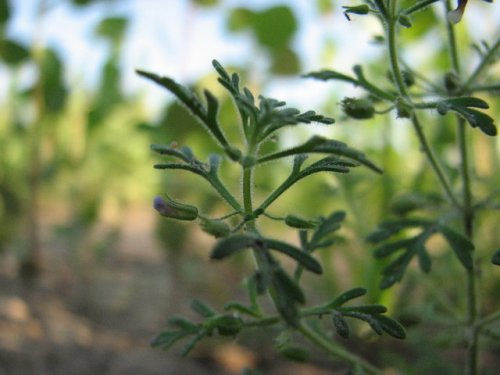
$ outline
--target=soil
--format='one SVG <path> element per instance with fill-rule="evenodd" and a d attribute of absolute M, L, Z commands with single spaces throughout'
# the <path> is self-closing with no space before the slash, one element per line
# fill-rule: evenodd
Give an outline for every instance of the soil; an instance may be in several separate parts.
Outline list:
<path fill-rule="evenodd" d="M 167 262 L 154 239 L 154 227 L 152 217 L 142 212 L 135 212 L 121 223 L 119 234 L 107 251 L 96 250 L 95 240 L 103 237 L 106 230 L 99 228 L 65 238 L 52 227 L 46 229 L 43 241 L 43 269 L 36 282 L 29 284 L 23 283 L 18 275 L 18 261 L 13 250 L 0 255 L 0 375 L 180 375 L 239 374 L 243 368 L 264 364 L 268 369 L 265 374 L 310 375 L 333 374 L 310 365 L 296 365 L 270 358 L 264 359 L 235 341 L 227 340 L 217 345 L 205 344 L 185 359 L 179 355 L 180 348 L 164 351 L 150 347 L 149 340 L 164 326 L 167 316 L 189 310 L 189 304 L 193 296 L 204 292 L 203 274 L 207 260 L 194 254 L 185 256 L 183 262 Z M 237 282 L 237 277 L 229 271 L 220 270 L 213 278 L 215 285 L 212 289 L 232 278 Z"/>

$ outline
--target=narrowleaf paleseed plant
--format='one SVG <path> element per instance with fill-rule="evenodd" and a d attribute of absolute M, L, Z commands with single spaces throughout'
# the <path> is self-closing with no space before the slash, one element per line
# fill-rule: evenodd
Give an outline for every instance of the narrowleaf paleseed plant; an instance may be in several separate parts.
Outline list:
<path fill-rule="evenodd" d="M 287 357 L 302 361 L 308 356 L 294 339 L 300 336 L 328 353 L 350 365 L 355 374 L 381 374 L 382 370 L 343 347 L 337 337 L 325 333 L 326 323 L 342 338 L 350 337 L 349 319 L 365 321 L 379 335 L 385 333 L 401 340 L 407 335 L 401 324 L 386 315 L 387 308 L 380 304 L 351 305 L 350 301 L 367 293 L 365 288 L 353 288 L 318 306 L 306 306 L 306 293 L 301 285 L 303 271 L 321 275 L 323 269 L 314 254 L 332 246 L 346 213 L 337 210 L 328 215 L 306 218 L 291 213 L 284 218 L 273 215 L 273 203 L 291 187 L 304 178 L 322 172 L 345 174 L 358 167 L 364 167 L 381 174 L 381 169 L 362 153 L 337 140 L 315 136 L 293 147 L 269 152 L 262 146 L 286 127 L 313 123 L 332 124 L 333 120 L 311 111 L 303 112 L 285 106 L 284 102 L 260 96 L 257 100 L 247 88 L 241 87 L 238 73 L 229 74 L 218 62 L 213 61 L 219 83 L 230 93 L 239 114 L 242 139 L 236 144 L 228 140 L 218 119 L 219 100 L 209 91 L 204 91 L 204 100 L 200 100 L 195 93 L 171 79 L 142 71 L 137 72 L 170 91 L 191 113 L 217 143 L 220 154 L 211 154 L 206 162 L 199 160 L 188 146 L 152 145 L 152 150 L 168 158 L 167 162 L 157 164 L 154 168 L 171 171 L 184 170 L 195 174 L 206 180 L 228 207 L 227 216 L 211 217 L 194 206 L 179 202 L 167 196 L 154 198 L 154 207 L 161 215 L 172 219 L 193 221 L 198 220 L 202 229 L 218 239 L 209 256 L 217 261 L 245 251 L 254 258 L 255 272 L 243 278 L 248 294 L 248 304 L 232 301 L 217 310 L 198 300 L 193 301 L 192 308 L 201 317 L 199 322 L 181 318 L 171 318 L 170 327 L 155 337 L 152 345 L 167 348 L 183 339 L 187 340 L 182 353 L 187 354 L 201 340 L 212 335 L 235 336 L 248 328 L 279 327 L 281 332 L 276 340 L 276 349 Z M 375 39 L 383 43 L 388 79 L 371 79 L 368 66 L 354 65 L 352 75 L 332 70 L 324 70 L 305 74 L 307 78 L 352 84 L 365 93 L 359 97 L 345 97 L 340 104 L 346 116 L 361 121 L 394 114 L 398 121 L 410 124 L 435 181 L 433 186 L 403 193 L 390 207 L 394 217 L 386 218 L 367 238 L 367 242 L 376 246 L 373 255 L 384 263 L 379 287 L 386 290 L 405 280 L 415 263 L 423 273 L 420 280 L 432 284 L 430 273 L 436 264 L 430 244 L 436 238 L 440 238 L 444 248 L 451 254 L 447 268 L 457 267 L 463 274 L 451 283 L 457 291 L 443 290 L 445 286 L 436 284 L 429 287 L 434 295 L 453 295 L 452 300 L 436 298 L 444 325 L 463 334 L 458 346 L 465 347 L 464 374 L 480 375 L 480 344 L 497 340 L 499 335 L 492 326 L 500 321 L 498 305 L 481 306 L 481 275 L 487 267 L 500 265 L 500 249 L 480 247 L 474 232 L 480 219 L 487 212 L 498 208 L 499 189 L 490 189 L 498 179 L 479 179 L 473 169 L 472 139 L 497 136 L 497 131 L 486 100 L 500 93 L 500 84 L 495 79 L 493 65 L 499 58 L 500 39 L 475 45 L 479 61 L 472 63 L 467 53 L 460 53 L 455 29 L 464 16 L 466 1 L 460 1 L 454 6 L 447 0 L 398 1 L 394 0 L 373 0 L 342 7 L 347 20 L 363 16 L 375 16 L 380 22 L 384 34 Z M 401 39 L 402 29 L 411 29 L 418 12 L 431 12 L 437 3 L 443 5 L 442 22 L 448 54 L 448 68 L 439 81 L 405 61 Z M 254 179 L 259 165 L 293 157 L 289 175 L 261 201 L 254 201 Z M 263 217 L 279 221 L 298 233 L 299 246 L 270 237 L 259 223 Z M 453 124 L 452 140 L 446 140 L 457 156 L 457 165 L 449 165 L 433 132 Z M 241 192 L 231 191 L 218 174 L 224 163 L 237 165 L 241 174 Z M 283 255 L 295 262 L 295 271 L 278 262 Z M 266 295 L 271 300 L 274 312 L 265 311 L 263 300 Z"/>
<path fill-rule="evenodd" d="M 211 154 L 206 162 L 199 160 L 188 146 L 152 144 L 152 150 L 168 158 L 168 162 L 156 164 L 155 168 L 174 172 L 181 170 L 193 173 L 206 180 L 226 203 L 230 212 L 222 217 L 216 218 L 200 213 L 197 207 L 176 201 L 169 197 L 155 197 L 154 207 L 163 216 L 172 219 L 193 221 L 199 219 L 202 229 L 218 239 L 210 254 L 210 259 L 221 260 L 244 251 L 249 251 L 255 260 L 256 268 L 254 273 L 246 279 L 249 303 L 229 302 L 219 311 L 198 300 L 193 301 L 192 309 L 200 315 L 201 322 L 194 322 L 184 318 L 172 318 L 169 322 L 171 328 L 160 333 L 153 341 L 154 346 L 168 348 L 181 339 L 188 339 L 183 351 L 185 355 L 201 340 L 212 335 L 235 336 L 245 329 L 275 325 L 283 328 L 275 347 L 285 356 L 300 360 L 306 357 L 305 350 L 293 343 L 293 336 L 299 334 L 331 355 L 348 363 L 354 368 L 369 374 L 379 374 L 380 370 L 342 347 L 335 338 L 327 336 L 312 320 L 328 316 L 329 323 L 340 337 L 347 338 L 349 334 L 348 319 L 357 319 L 366 322 L 378 336 L 385 333 L 399 339 L 405 338 L 405 331 L 397 321 L 385 315 L 387 308 L 378 304 L 350 305 L 350 301 L 367 293 L 365 288 L 353 288 L 320 305 L 305 307 L 306 296 L 300 285 L 303 270 L 321 275 L 322 267 L 313 254 L 318 251 L 324 251 L 335 242 L 334 236 L 345 217 L 345 212 L 336 211 L 325 217 L 305 218 L 292 214 L 279 218 L 270 212 L 273 203 L 292 186 L 307 177 L 324 172 L 340 174 L 350 173 L 352 169 L 363 166 L 379 174 L 381 169 L 366 158 L 364 154 L 339 141 L 315 136 L 294 147 L 266 153 L 261 145 L 269 140 L 286 127 L 313 123 L 331 124 L 335 121 L 311 111 L 303 112 L 285 106 L 285 102 L 261 96 L 257 100 L 246 87 L 240 87 L 240 79 L 237 73 L 230 75 L 216 60 L 213 65 L 218 74 L 218 81 L 231 95 L 239 113 L 242 138 L 240 144 L 230 144 L 218 120 L 219 101 L 209 90 L 204 90 L 205 102 L 201 101 L 195 93 L 171 79 L 142 71 L 137 72 L 170 91 L 192 114 L 215 141 L 223 154 Z M 292 157 L 293 161 L 288 176 L 260 202 L 254 202 L 254 172 L 259 165 Z M 264 216 L 278 220 L 297 232 L 300 246 L 269 237 L 259 226 L 259 220 Z M 241 192 L 231 192 L 218 175 L 224 161 L 237 164 L 241 172 Z M 277 254 L 287 256 L 296 263 L 294 273 L 287 269 L 278 261 Z M 259 298 L 267 294 L 276 310 L 274 314 L 265 312 Z"/>
<path fill-rule="evenodd" d="M 474 181 L 475 174 L 471 164 L 471 137 L 492 137 L 498 135 L 494 119 L 484 112 L 490 105 L 482 98 L 498 96 L 500 85 L 494 76 L 493 64 L 498 61 L 500 54 L 500 38 L 496 32 L 496 40 L 474 47 L 479 53 L 479 62 L 472 66 L 464 53 L 460 54 L 455 28 L 464 15 L 466 0 L 460 0 L 454 10 L 449 0 L 424 0 L 413 2 L 390 0 L 372 0 L 360 5 L 344 6 L 347 19 L 370 14 L 380 20 L 384 35 L 377 40 L 384 41 L 390 80 L 384 82 L 368 79 L 361 64 L 353 68 L 354 76 L 330 70 L 318 71 L 305 76 L 326 81 L 343 81 L 359 87 L 366 93 L 364 97 L 343 99 L 342 106 L 346 115 L 358 119 L 370 118 L 387 111 L 387 107 L 412 125 L 420 147 L 441 189 L 442 197 L 438 202 L 431 198 L 435 192 L 412 192 L 394 203 L 392 210 L 398 217 L 384 221 L 366 240 L 377 246 L 374 252 L 376 258 L 387 260 L 383 269 L 380 289 L 389 288 L 402 280 L 412 260 L 416 259 L 422 272 L 429 273 L 433 262 L 427 244 L 432 236 L 440 234 L 463 269 L 463 279 L 457 281 L 458 294 L 465 297 L 464 307 L 441 301 L 446 314 L 445 318 L 451 326 L 460 328 L 463 332 L 462 344 L 466 347 L 465 375 L 480 374 L 479 353 L 480 339 L 489 338 L 499 341 L 491 329 L 500 319 L 500 311 L 489 311 L 485 317 L 480 296 L 480 267 L 492 267 L 491 263 L 499 266 L 499 250 L 476 248 L 474 235 L 475 223 L 485 211 L 497 209 L 498 189 L 480 195 L 475 193 L 474 187 L 481 187 L 481 180 Z M 425 72 L 418 71 L 404 60 L 400 40 L 401 28 L 412 28 L 412 16 L 438 3 L 445 6 L 443 27 L 447 34 L 448 70 L 440 82 L 433 81 Z M 437 143 L 428 134 L 435 127 L 449 125 L 446 121 L 449 115 L 454 115 L 455 127 L 453 147 L 459 157 L 458 172 L 445 168 Z M 466 64 L 473 67 L 467 70 L 462 67 Z M 439 291 L 440 285 L 434 285 L 435 289 Z"/>

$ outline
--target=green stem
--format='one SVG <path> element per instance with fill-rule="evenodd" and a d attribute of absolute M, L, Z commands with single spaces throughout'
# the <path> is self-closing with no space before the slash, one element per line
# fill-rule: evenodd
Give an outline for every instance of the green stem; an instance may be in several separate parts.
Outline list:
<path fill-rule="evenodd" d="M 378 375 L 382 375 L 382 371 L 364 360 L 346 350 L 342 347 L 334 344 L 332 342 L 316 332 L 305 324 L 303 322 L 298 329 L 299 332 L 312 343 L 321 348 L 334 357 L 338 357 L 354 366 L 363 369 L 365 374 Z"/>
<path fill-rule="evenodd" d="M 401 72 L 398 59 L 396 37 L 396 26 L 397 18 L 395 17 L 396 11 L 396 1 L 392 0 L 390 3 L 390 15 L 388 20 L 386 29 L 388 42 L 388 47 L 391 70 L 394 77 L 394 80 L 400 95 L 403 100 L 412 107 L 414 107 L 407 91 Z M 413 109 L 410 118 L 420 144 L 421 150 L 426 156 L 446 195 L 455 207 L 460 207 L 460 205 L 454 194 L 446 177 L 438 163 L 424 133 L 419 118 Z"/>
<path fill-rule="evenodd" d="M 336 357 L 356 367 L 361 368 L 368 374 L 375 375 L 380 375 L 383 373 L 375 367 L 356 355 L 337 345 L 321 336 L 305 325 L 302 322 L 297 330 L 306 338 L 314 344 L 324 350 L 333 357 Z M 245 215 L 252 215 L 253 211 L 252 192 L 253 176 L 252 172 L 254 167 L 248 167 L 243 169 L 243 184 L 242 188 L 244 208 Z M 261 320 L 253 325 L 257 326 L 270 325 L 275 324 L 282 320 L 274 317 Z M 265 261 L 261 252 L 255 251 L 253 253 L 258 268 L 260 269 Z M 246 222 L 246 227 L 248 231 L 256 232 L 255 219 Z M 269 295 L 274 305 L 277 297 L 275 289 L 269 288 Z M 248 145 L 247 155 L 253 155 L 255 149 L 252 144 Z"/>
<path fill-rule="evenodd" d="M 474 261 L 472 268 L 466 271 L 467 311 L 467 319 L 466 317 L 467 331 L 466 337 L 467 343 L 467 349 L 465 371 L 465 375 L 475 375 L 479 374 L 479 365 L 478 361 L 479 353 L 479 330 L 477 326 L 479 307 L 479 301 L 477 287 L 477 266 Z M 462 207 L 462 220 L 465 234 L 471 241 L 473 238 L 473 229 L 474 211 L 473 207 L 469 168 L 469 160 L 467 144 L 465 121 L 461 118 L 457 117 L 457 139 L 461 162 L 460 165 L 460 171 L 462 183 L 463 200 Z M 453 25 L 447 21 L 447 33 L 451 64 L 458 77 L 461 74 L 457 48 L 457 43 Z M 451 9 L 450 1 L 447 0 L 445 4 L 445 9 L 448 13 Z M 477 75 L 473 74 L 467 84 L 473 81 Z M 475 73 L 479 74 L 478 69 Z"/>

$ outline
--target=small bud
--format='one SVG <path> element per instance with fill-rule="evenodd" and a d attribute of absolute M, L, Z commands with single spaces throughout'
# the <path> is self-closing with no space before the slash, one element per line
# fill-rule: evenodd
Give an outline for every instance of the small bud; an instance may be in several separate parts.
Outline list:
<path fill-rule="evenodd" d="M 406 103 L 400 100 L 399 99 L 396 103 L 397 117 L 400 118 L 410 118 L 412 113 L 411 107 Z"/>
<path fill-rule="evenodd" d="M 153 205 L 154 209 L 158 211 L 162 217 L 163 216 L 179 220 L 195 220 L 198 216 L 198 209 L 194 206 L 186 204 L 181 203 L 170 199 L 170 197 L 166 202 L 162 197 L 158 196 L 154 198 Z"/>
<path fill-rule="evenodd" d="M 403 15 L 398 18 L 398 20 L 399 24 L 406 28 L 411 28 L 412 26 L 411 22 L 409 18 L 409 17 Z"/>
<path fill-rule="evenodd" d="M 285 218 L 285 224 L 293 228 L 304 229 L 311 229 L 315 227 L 315 223 L 311 221 L 300 217 L 295 215 L 287 215 Z"/>
<path fill-rule="evenodd" d="M 224 222 L 219 220 L 203 219 L 200 225 L 201 225 L 202 230 L 209 234 L 210 234 L 217 238 L 224 237 L 228 236 L 230 233 L 230 227 Z"/>
<path fill-rule="evenodd" d="M 363 5 L 353 6 L 344 6 L 341 8 L 345 9 L 344 14 L 345 17 L 350 21 L 349 13 L 350 14 L 365 15 L 369 13 L 370 9 L 368 5 L 364 4 Z"/>
<path fill-rule="evenodd" d="M 371 100 L 367 99 L 349 98 L 347 97 L 342 100 L 341 105 L 342 105 L 342 109 L 347 116 L 357 119 L 368 119 L 374 117 L 375 110 L 373 104 Z"/>

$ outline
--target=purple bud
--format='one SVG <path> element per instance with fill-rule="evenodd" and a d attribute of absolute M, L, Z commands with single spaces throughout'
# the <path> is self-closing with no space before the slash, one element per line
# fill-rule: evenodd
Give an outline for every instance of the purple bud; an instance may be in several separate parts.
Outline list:
<path fill-rule="evenodd" d="M 189 205 L 176 202 L 170 199 L 166 202 L 161 196 L 156 196 L 153 201 L 153 206 L 155 210 L 159 212 L 160 215 L 180 220 L 195 220 L 198 216 L 198 211 L 196 207 Z"/>

